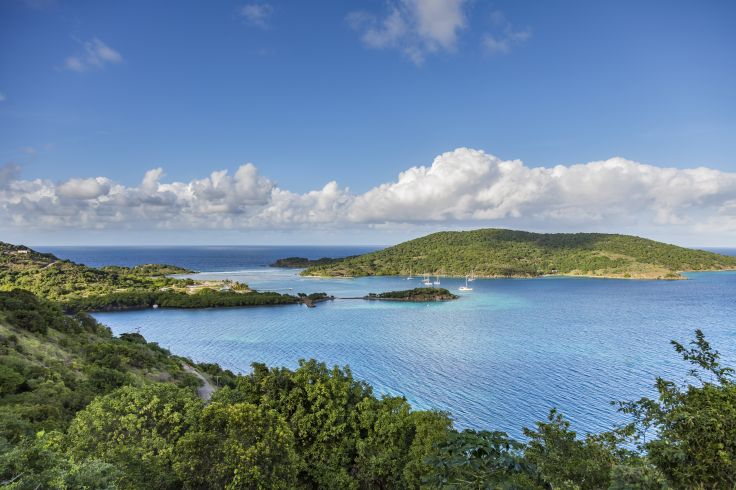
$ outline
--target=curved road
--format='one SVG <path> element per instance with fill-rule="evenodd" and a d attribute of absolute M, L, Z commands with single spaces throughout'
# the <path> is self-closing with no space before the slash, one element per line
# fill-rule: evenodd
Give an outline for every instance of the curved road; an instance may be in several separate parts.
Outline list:
<path fill-rule="evenodd" d="M 197 393 L 200 398 L 206 401 L 210 401 L 212 394 L 218 389 L 210 383 L 203 375 L 191 366 L 185 363 L 182 364 L 185 371 L 198 377 L 203 383 L 202 387 L 197 388 Z"/>

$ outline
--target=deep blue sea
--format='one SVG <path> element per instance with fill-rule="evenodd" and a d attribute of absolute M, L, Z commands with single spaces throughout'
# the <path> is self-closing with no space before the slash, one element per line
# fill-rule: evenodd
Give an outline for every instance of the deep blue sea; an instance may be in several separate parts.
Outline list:
<path fill-rule="evenodd" d="M 234 371 L 248 372 L 251 361 L 295 367 L 300 358 L 316 358 L 329 364 L 350 365 L 356 377 L 370 382 L 378 392 L 404 396 L 417 408 L 437 408 L 451 413 L 458 427 L 489 428 L 520 436 L 521 428 L 543 418 L 553 406 L 569 417 L 579 432 L 607 430 L 623 419 L 609 403 L 652 395 L 655 375 L 679 381 L 685 380 L 687 367 L 672 350 L 669 340 L 687 341 L 699 327 L 729 363 L 736 364 L 736 272 L 692 273 L 686 281 L 640 281 L 570 278 L 475 280 L 472 292 L 459 293 L 460 279 L 442 279 L 442 285 L 462 295 L 458 301 L 438 304 L 385 303 L 343 299 L 321 304 L 311 310 L 301 306 L 192 310 L 151 310 L 97 314 L 96 318 L 118 333 L 139 330 L 146 338 L 197 361 L 217 362 Z M 324 257 L 365 253 L 371 247 L 36 247 L 91 266 L 166 262 L 200 271 L 198 277 L 233 278 L 258 289 L 297 293 L 323 291 L 342 297 L 420 286 L 419 281 L 402 278 L 315 279 L 298 277 L 298 271 L 266 267 L 277 258 L 289 256 Z M 736 250 L 719 250 L 734 255 Z"/>

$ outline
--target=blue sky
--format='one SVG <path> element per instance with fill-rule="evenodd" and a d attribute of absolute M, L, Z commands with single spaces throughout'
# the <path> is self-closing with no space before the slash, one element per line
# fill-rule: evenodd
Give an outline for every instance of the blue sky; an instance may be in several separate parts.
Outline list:
<path fill-rule="evenodd" d="M 437 155 L 463 147 L 482 150 L 504 161 L 519 159 L 529 168 L 592 162 L 617 157 L 662 168 L 708 167 L 730 177 L 736 170 L 736 29 L 736 3 L 728 1 L 604 2 L 575 1 L 557 2 L 487 1 L 437 0 L 214 2 L 136 2 L 21 0 L 0 3 L 0 165 L 12 165 L 14 181 L 46 180 L 56 187 L 71 178 L 103 177 L 121 186 L 138 186 L 147 170 L 163 167 L 161 182 L 190 182 L 227 168 L 232 176 L 243 163 L 252 162 L 271 185 L 301 195 L 335 181 L 355 196 L 396 180 L 399 173 L 415 166 L 429 166 Z M 433 228 L 495 224 L 470 212 L 435 216 L 408 216 L 395 224 L 384 216 L 368 219 L 371 229 L 394 229 L 380 243 Z M 6 227 L 9 236 L 47 242 L 85 230 L 95 241 L 103 228 L 114 238 L 119 231 L 92 218 L 78 227 L 51 221 L 36 226 Z M 681 233 L 650 220 L 649 228 L 640 224 L 628 228 L 666 238 Z M 226 229 L 288 232 L 289 226 L 231 224 Z M 704 240 L 727 246 L 736 232 L 727 231 Z M 6 219 L 21 223 L 20 208 L 6 209 Z M 566 223 L 564 228 L 591 229 L 589 222 Z M 164 230 L 153 234 L 163 243 L 176 234 Z M 721 198 L 721 208 L 730 206 L 730 187 Z M 502 218 L 513 227 L 513 211 Z M 186 230 L 187 225 L 176 223 L 165 227 Z M 233 240 L 251 242 L 247 233 Z M 358 219 L 363 235 L 370 232 Z"/>

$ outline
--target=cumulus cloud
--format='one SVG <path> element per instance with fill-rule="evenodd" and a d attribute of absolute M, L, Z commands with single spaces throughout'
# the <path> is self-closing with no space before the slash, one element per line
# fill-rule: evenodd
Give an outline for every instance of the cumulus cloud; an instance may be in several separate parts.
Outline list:
<path fill-rule="evenodd" d="M 397 0 L 388 4 L 388 12 L 378 15 L 364 11 L 356 11 L 349 14 L 347 20 L 351 27 L 360 33 L 362 42 L 368 47 L 379 49 L 397 49 L 417 65 L 422 64 L 428 54 L 440 51 L 453 51 L 456 46 L 458 33 L 467 26 L 464 10 L 467 0 Z"/>
<path fill-rule="evenodd" d="M 41 179 L 21 180 L 18 166 L 11 164 L 0 168 L 0 221 L 10 227 L 44 229 L 83 228 L 276 230 L 280 229 L 341 230 L 364 228 L 490 226 L 508 226 L 517 228 L 571 230 L 640 230 L 641 234 L 665 230 L 693 230 L 736 237 L 736 174 L 704 167 L 683 169 L 653 166 L 618 157 L 586 163 L 545 167 L 529 167 L 519 160 L 504 160 L 480 150 L 461 148 L 439 155 L 427 166 L 410 167 L 393 180 L 358 195 L 332 181 L 315 190 L 299 194 L 280 187 L 260 173 L 251 162 L 240 166 L 233 174 L 223 169 L 189 182 L 166 181 L 162 168 L 147 171 L 138 185 L 125 186 L 104 177 L 70 179 L 61 183 Z"/>
<path fill-rule="evenodd" d="M 492 27 L 492 32 L 486 33 L 483 37 L 482 43 L 487 52 L 492 55 L 509 53 L 512 48 L 525 42 L 531 37 L 532 33 L 529 27 L 522 29 L 515 29 L 513 25 L 508 21 L 503 13 L 499 11 L 493 11 L 490 16 Z"/>
<path fill-rule="evenodd" d="M 240 10 L 239 13 L 248 23 L 261 28 L 268 28 L 270 24 L 270 20 L 274 11 L 273 5 L 266 3 L 252 3 L 244 5 Z"/>
<path fill-rule="evenodd" d="M 110 182 L 106 179 L 102 177 L 83 179 L 73 178 L 61 184 L 57 188 L 57 195 L 63 198 L 78 199 L 86 200 L 98 198 L 107 194 L 110 189 Z"/>
<path fill-rule="evenodd" d="M 93 69 L 101 69 L 110 64 L 117 64 L 123 61 L 121 54 L 97 38 L 91 40 L 83 43 L 83 53 L 68 57 L 65 61 L 65 68 L 72 71 L 81 72 Z"/>

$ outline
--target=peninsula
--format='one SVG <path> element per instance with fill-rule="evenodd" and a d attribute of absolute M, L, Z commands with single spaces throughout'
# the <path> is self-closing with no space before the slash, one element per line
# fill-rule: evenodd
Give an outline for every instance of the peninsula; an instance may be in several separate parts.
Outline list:
<path fill-rule="evenodd" d="M 502 229 L 480 229 L 471 231 L 439 232 L 378 251 L 321 265 L 313 265 L 301 273 L 306 276 L 330 276 L 347 277 L 396 275 L 428 273 L 459 277 L 469 275 L 480 277 L 537 277 L 545 275 L 557 275 L 637 279 L 683 279 L 682 271 L 736 270 L 736 258 L 705 251 L 685 248 L 634 236 L 596 233 L 566 233 L 544 234 Z"/>
<path fill-rule="evenodd" d="M 157 307 L 194 308 L 306 304 L 311 307 L 328 295 L 322 293 L 296 296 L 271 292 L 254 291 L 245 284 L 229 280 L 213 281 L 199 281 L 169 277 L 168 274 L 184 274 L 193 272 L 188 269 L 166 264 L 148 264 L 132 267 L 110 266 L 95 268 L 60 259 L 52 254 L 40 253 L 27 247 L 0 242 L 0 291 L 22 289 L 56 302 L 68 311 L 109 311 Z"/>

